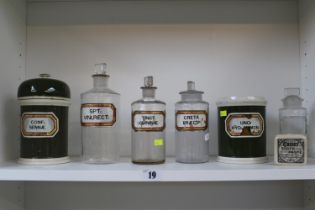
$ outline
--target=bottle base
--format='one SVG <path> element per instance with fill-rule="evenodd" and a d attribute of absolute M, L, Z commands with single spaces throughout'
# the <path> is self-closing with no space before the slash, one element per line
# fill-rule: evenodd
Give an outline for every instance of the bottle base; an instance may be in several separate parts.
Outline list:
<path fill-rule="evenodd" d="M 36 158 L 20 158 L 18 159 L 18 163 L 25 165 L 53 165 L 62 164 L 70 162 L 70 158 L 67 156 L 68 157 L 54 158 L 44 158 L 40 159 Z"/>
<path fill-rule="evenodd" d="M 267 157 L 263 157 L 247 158 L 242 158 L 228 157 L 218 156 L 217 161 L 219 162 L 231 164 L 260 164 L 265 163 L 269 160 L 268 159 Z"/>
<path fill-rule="evenodd" d="M 191 160 L 186 161 L 184 160 L 177 160 L 176 158 L 176 162 L 184 164 L 200 164 L 209 162 L 209 159 L 205 160 L 201 160 L 197 161 Z"/>
<path fill-rule="evenodd" d="M 83 159 L 83 162 L 87 164 L 111 164 L 119 162 L 119 160 L 105 159 Z"/>
<path fill-rule="evenodd" d="M 150 160 L 132 160 L 132 163 L 136 164 L 149 165 L 154 165 L 161 164 L 165 163 L 165 160 L 156 161 Z"/>

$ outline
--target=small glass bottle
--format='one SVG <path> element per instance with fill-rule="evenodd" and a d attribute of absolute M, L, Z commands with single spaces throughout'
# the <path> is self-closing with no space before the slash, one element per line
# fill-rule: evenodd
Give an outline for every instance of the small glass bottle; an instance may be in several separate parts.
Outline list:
<path fill-rule="evenodd" d="M 119 112 L 120 95 L 112 90 L 108 88 L 108 81 L 109 75 L 105 73 L 106 63 L 95 64 L 95 74 L 92 74 L 94 86 L 91 90 L 81 94 L 81 122 L 82 132 L 83 154 L 83 160 L 88 163 L 113 163 L 119 161 L 119 141 L 118 137 L 119 127 L 118 110 Z"/>
<path fill-rule="evenodd" d="M 285 88 L 285 97 L 286 98 L 282 99 L 283 103 L 283 108 L 279 108 L 280 128 L 280 134 L 275 137 L 274 148 L 274 160 L 275 164 L 280 165 L 305 165 L 307 162 L 308 140 L 306 135 L 307 133 L 307 109 L 302 107 L 303 100 L 300 96 L 300 88 Z"/>
<path fill-rule="evenodd" d="M 283 134 L 306 134 L 306 121 L 307 121 L 306 117 L 307 113 L 306 108 L 303 108 L 302 105 L 303 100 L 300 96 L 300 89 L 298 88 L 285 88 L 285 97 L 286 98 L 282 99 L 283 104 L 283 108 L 279 108 L 280 128 L 280 133 Z"/>
<path fill-rule="evenodd" d="M 165 114 L 166 104 L 163 102 L 155 99 L 155 92 L 157 88 L 153 86 L 153 76 L 148 76 L 144 78 L 144 85 L 142 88 L 141 86 L 143 98 L 134 102 L 131 104 L 132 110 L 132 162 L 135 163 L 152 164 L 156 164 L 165 162 Z"/>
<path fill-rule="evenodd" d="M 195 90 L 195 83 L 192 81 L 187 81 L 187 91 L 180 92 L 181 97 L 181 101 L 177 102 L 175 106 L 176 117 L 175 121 L 176 125 L 176 161 L 183 163 L 201 163 L 209 161 L 209 141 L 208 118 L 209 104 L 202 100 L 202 96 L 203 92 Z"/>

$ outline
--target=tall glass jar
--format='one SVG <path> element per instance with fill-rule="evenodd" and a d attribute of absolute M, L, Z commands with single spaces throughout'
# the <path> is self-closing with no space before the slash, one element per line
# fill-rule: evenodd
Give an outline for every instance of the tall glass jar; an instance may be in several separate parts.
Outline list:
<path fill-rule="evenodd" d="M 88 163 L 111 163 L 119 161 L 119 140 L 118 136 L 119 128 L 119 121 L 118 116 L 120 100 L 120 94 L 108 88 L 108 81 L 109 75 L 105 73 L 106 63 L 95 64 L 95 74 L 92 74 L 94 86 L 91 90 L 81 94 L 81 123 L 82 131 L 83 153 L 83 160 Z"/>
<path fill-rule="evenodd" d="M 141 86 L 143 98 L 132 103 L 131 108 L 132 106 L 132 162 L 137 163 L 150 164 L 154 164 L 163 163 L 165 160 L 165 114 L 166 104 L 163 102 L 155 99 L 155 91 L 157 88 L 153 86 L 153 76 L 148 76 L 144 78 L 144 85 L 142 88 Z"/>
<path fill-rule="evenodd" d="M 209 161 L 209 141 L 208 118 L 209 104 L 202 100 L 202 96 L 203 92 L 195 90 L 195 83 L 192 81 L 187 81 L 187 91 L 180 92 L 181 97 L 181 101 L 177 102 L 175 106 L 176 116 L 176 161 L 183 163 L 201 163 Z"/>

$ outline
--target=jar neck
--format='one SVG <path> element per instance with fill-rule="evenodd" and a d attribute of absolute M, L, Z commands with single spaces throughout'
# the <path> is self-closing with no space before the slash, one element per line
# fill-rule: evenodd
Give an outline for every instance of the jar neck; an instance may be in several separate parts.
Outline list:
<path fill-rule="evenodd" d="M 155 97 L 155 93 L 156 89 L 154 88 L 144 88 L 143 87 L 142 92 L 143 99 L 154 99 Z"/>
<path fill-rule="evenodd" d="M 103 88 L 108 86 L 108 77 L 102 76 L 93 76 L 93 82 L 94 88 Z"/>

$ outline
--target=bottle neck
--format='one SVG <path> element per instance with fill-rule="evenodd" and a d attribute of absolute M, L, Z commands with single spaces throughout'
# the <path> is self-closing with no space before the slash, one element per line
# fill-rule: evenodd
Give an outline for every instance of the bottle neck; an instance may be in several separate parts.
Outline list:
<path fill-rule="evenodd" d="M 202 95 L 200 94 L 182 94 L 181 96 L 181 100 L 184 101 L 202 101 Z"/>
<path fill-rule="evenodd" d="M 144 88 L 143 87 L 142 92 L 143 99 L 154 99 L 155 97 L 155 90 L 157 89 L 151 88 Z"/>
<path fill-rule="evenodd" d="M 93 76 L 93 82 L 94 88 L 102 88 L 107 87 L 108 83 L 108 77 L 100 76 Z"/>

